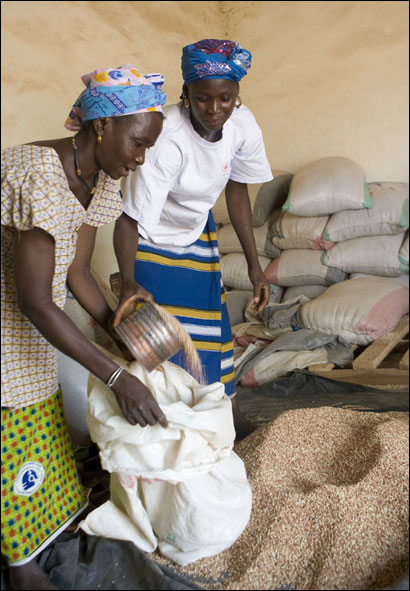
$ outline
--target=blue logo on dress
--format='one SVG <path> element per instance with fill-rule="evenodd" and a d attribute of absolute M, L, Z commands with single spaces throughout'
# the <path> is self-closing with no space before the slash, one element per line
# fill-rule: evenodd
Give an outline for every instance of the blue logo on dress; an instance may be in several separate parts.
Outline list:
<path fill-rule="evenodd" d="M 22 485 L 25 491 L 33 487 L 38 479 L 38 477 L 34 470 L 30 469 L 29 469 L 23 474 L 22 479 Z"/>
<path fill-rule="evenodd" d="M 44 469 L 41 463 L 37 462 L 26 462 L 20 469 L 16 477 L 14 485 L 14 492 L 19 495 L 28 496 L 34 493 L 41 485 L 44 479 Z"/>

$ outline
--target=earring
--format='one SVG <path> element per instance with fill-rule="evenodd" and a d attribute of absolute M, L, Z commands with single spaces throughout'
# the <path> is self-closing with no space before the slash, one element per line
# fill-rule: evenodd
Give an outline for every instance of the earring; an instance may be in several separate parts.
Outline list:
<path fill-rule="evenodd" d="M 238 95 L 236 100 L 235 107 L 238 108 L 242 105 L 242 102 L 240 96 Z"/>
<path fill-rule="evenodd" d="M 99 134 L 98 133 L 97 140 L 98 144 L 101 144 L 102 140 L 102 136 Z"/>
<path fill-rule="evenodd" d="M 188 98 L 186 97 L 184 97 L 184 104 L 187 109 L 189 109 L 190 105 L 190 102 Z"/>

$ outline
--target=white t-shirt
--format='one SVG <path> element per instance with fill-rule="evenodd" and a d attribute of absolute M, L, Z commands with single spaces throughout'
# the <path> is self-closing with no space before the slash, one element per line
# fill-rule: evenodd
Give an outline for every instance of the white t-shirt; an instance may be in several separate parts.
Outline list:
<path fill-rule="evenodd" d="M 222 139 L 214 143 L 205 140 L 193 129 L 187 109 L 181 103 L 164 108 L 165 119 L 163 129 L 154 147 L 147 150 L 145 163 L 121 181 L 125 213 L 138 222 L 141 235 L 158 245 L 186 246 L 196 241 L 202 232 L 210 211 L 229 179 L 243 183 L 262 183 L 272 180 L 272 173 L 267 159 L 261 131 L 249 109 L 243 106 L 235 110 L 224 126 Z"/>

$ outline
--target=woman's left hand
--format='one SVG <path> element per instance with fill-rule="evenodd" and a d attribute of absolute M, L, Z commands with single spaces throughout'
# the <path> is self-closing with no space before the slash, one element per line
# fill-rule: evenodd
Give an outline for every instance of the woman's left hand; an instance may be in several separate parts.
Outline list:
<path fill-rule="evenodd" d="M 249 269 L 249 277 L 253 285 L 254 289 L 254 302 L 253 307 L 258 312 L 262 311 L 269 301 L 270 297 L 270 285 L 263 272 L 260 266 L 254 269 Z"/>
<path fill-rule="evenodd" d="M 137 302 L 141 299 L 147 302 L 153 303 L 154 299 L 151 293 L 145 290 L 142 286 L 135 282 L 132 282 L 128 284 L 124 282 L 121 288 L 121 295 L 119 304 L 111 320 L 112 329 L 113 328 L 117 327 L 120 322 L 135 311 Z"/>

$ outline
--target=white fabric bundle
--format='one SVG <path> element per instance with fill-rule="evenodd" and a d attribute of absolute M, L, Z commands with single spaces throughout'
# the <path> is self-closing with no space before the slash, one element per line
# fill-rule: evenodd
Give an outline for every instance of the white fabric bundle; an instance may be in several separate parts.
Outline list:
<path fill-rule="evenodd" d="M 334 156 L 314 161 L 300 169 L 293 178 L 290 187 L 288 198 L 283 206 L 284 210 L 295 215 L 306 216 L 323 216 L 332 214 L 339 211 L 350 209 L 361 209 L 365 207 L 371 207 L 371 198 L 368 192 L 363 171 L 356 163 L 344 157 Z"/>
<path fill-rule="evenodd" d="M 250 517 L 252 498 L 243 463 L 232 450 L 235 434 L 233 423 L 231 402 L 225 395 L 223 385 L 219 382 L 203 387 L 184 370 L 168 361 L 161 368 L 150 373 L 137 362 L 132 362 L 126 366 L 128 371 L 139 378 L 153 394 L 167 418 L 169 426 L 165 429 L 159 425 L 143 427 L 129 424 L 124 418 L 114 395 L 103 382 L 91 375 L 89 390 L 89 407 L 87 419 L 91 437 L 99 445 L 102 466 L 111 473 L 111 499 L 88 515 L 80 526 L 86 533 L 130 541 L 148 553 L 158 547 L 163 555 L 182 565 L 219 553 L 230 546 L 244 530 Z M 123 360 L 113 357 L 117 363 L 124 364 Z"/>

